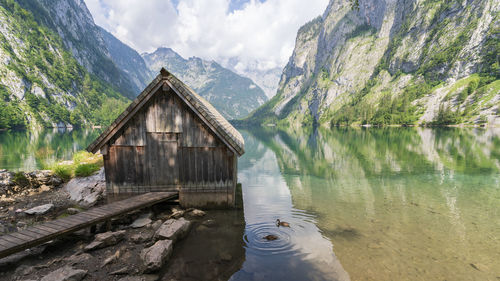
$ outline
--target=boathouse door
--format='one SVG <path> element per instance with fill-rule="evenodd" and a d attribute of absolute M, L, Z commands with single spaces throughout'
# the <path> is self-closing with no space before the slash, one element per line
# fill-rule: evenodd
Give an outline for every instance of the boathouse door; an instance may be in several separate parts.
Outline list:
<path fill-rule="evenodd" d="M 147 143 L 146 148 L 147 152 L 148 166 L 147 168 L 149 177 L 150 186 L 152 191 L 177 190 L 179 181 L 178 153 L 178 144 L 177 140 L 178 134 L 174 133 L 147 133 Z"/>

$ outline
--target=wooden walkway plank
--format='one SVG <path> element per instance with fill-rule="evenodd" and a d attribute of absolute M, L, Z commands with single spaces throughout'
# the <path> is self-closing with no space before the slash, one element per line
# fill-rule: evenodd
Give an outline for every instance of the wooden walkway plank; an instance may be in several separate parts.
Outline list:
<path fill-rule="evenodd" d="M 153 205 L 162 202 L 170 200 L 174 200 L 178 198 L 178 192 L 151 192 L 133 197 L 81 212 L 77 214 L 32 226 L 18 232 L 10 233 L 0 236 L 0 259 L 17 252 L 43 243 L 62 236 L 85 228 L 121 215 Z"/>
<path fill-rule="evenodd" d="M 45 224 L 40 224 L 42 225 L 36 225 L 31 228 L 33 228 L 37 230 L 39 229 L 47 232 L 52 233 L 56 232 L 58 231 L 54 229 L 49 227 L 45 226 Z"/>
<path fill-rule="evenodd" d="M 20 233 L 28 233 L 44 235 L 49 235 L 53 233 L 39 229 L 38 229 L 34 227 L 29 227 L 31 228 L 20 231 Z"/>

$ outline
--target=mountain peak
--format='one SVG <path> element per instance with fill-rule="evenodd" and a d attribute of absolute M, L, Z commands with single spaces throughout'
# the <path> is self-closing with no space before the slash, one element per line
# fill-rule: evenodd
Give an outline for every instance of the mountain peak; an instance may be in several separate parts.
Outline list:
<path fill-rule="evenodd" d="M 143 54 L 143 57 L 151 72 L 156 73 L 163 67 L 180 79 L 214 105 L 221 113 L 225 117 L 229 119 L 235 119 L 244 117 L 256 108 L 264 103 L 267 99 L 262 89 L 256 85 L 251 79 L 241 76 L 212 60 L 208 61 L 197 57 L 191 57 L 186 60 L 170 48 L 162 47 L 151 53 Z"/>

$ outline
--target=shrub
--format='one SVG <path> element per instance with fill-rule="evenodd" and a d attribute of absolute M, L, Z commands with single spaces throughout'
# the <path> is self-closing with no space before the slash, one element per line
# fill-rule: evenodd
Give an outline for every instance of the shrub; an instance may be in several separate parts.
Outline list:
<path fill-rule="evenodd" d="M 469 95 L 473 93 L 477 88 L 479 83 L 478 79 L 474 79 L 476 80 L 472 80 L 469 84 L 467 88 L 467 94 Z"/>
<path fill-rule="evenodd" d="M 77 164 L 84 162 L 89 162 L 88 159 L 94 156 L 93 155 L 93 154 L 89 152 L 85 151 L 79 151 L 75 153 L 72 158 L 73 158 L 74 163 Z"/>
<path fill-rule="evenodd" d="M 454 111 L 453 111 L 451 107 L 447 106 L 445 107 L 442 103 L 439 108 L 438 114 L 434 122 L 432 123 L 435 125 L 449 125 L 456 124 L 460 123 L 460 114 L 458 110 Z"/>
<path fill-rule="evenodd" d="M 101 155 L 99 154 L 95 154 L 85 151 L 77 151 L 73 156 L 73 161 L 75 165 L 82 164 L 95 164 L 99 166 L 100 168 L 103 164 L 103 160 Z"/>
<path fill-rule="evenodd" d="M 18 186 L 25 187 L 29 185 L 30 185 L 30 183 L 28 179 L 26 177 L 24 173 L 25 172 L 19 171 L 21 172 L 17 172 L 14 174 L 14 178 L 13 180 Z"/>
<path fill-rule="evenodd" d="M 54 166 L 52 170 L 53 170 L 54 174 L 55 174 L 59 177 L 65 181 L 69 181 L 72 177 L 72 166 L 70 165 L 63 165 L 59 164 L 59 165 Z"/>
<path fill-rule="evenodd" d="M 80 164 L 76 167 L 75 172 L 75 176 L 80 177 L 86 177 L 91 175 L 98 171 L 100 168 L 100 166 L 99 165 L 94 163 L 92 164 L 88 163 L 90 164 L 84 163 L 86 164 Z"/>
<path fill-rule="evenodd" d="M 460 92 L 458 96 L 458 99 L 457 99 L 459 103 L 463 103 L 466 99 L 468 96 L 468 90 L 464 90 Z"/>

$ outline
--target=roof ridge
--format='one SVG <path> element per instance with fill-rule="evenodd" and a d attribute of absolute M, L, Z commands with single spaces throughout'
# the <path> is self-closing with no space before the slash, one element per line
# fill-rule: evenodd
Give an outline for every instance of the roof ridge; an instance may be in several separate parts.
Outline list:
<path fill-rule="evenodd" d="M 215 129 L 216 133 L 224 140 L 241 156 L 244 152 L 244 140 L 241 134 L 219 113 L 215 107 L 167 70 L 163 67 L 160 72 L 152 81 L 115 120 L 94 142 L 87 147 L 87 151 L 96 152 L 115 134 L 127 123 L 129 119 L 137 113 L 137 106 L 142 106 L 145 104 L 144 99 L 149 98 L 153 95 L 153 89 L 157 88 L 162 81 L 167 81 L 177 93 L 183 96 L 186 102 L 196 109 L 202 117 L 203 121 L 208 123 Z"/>

